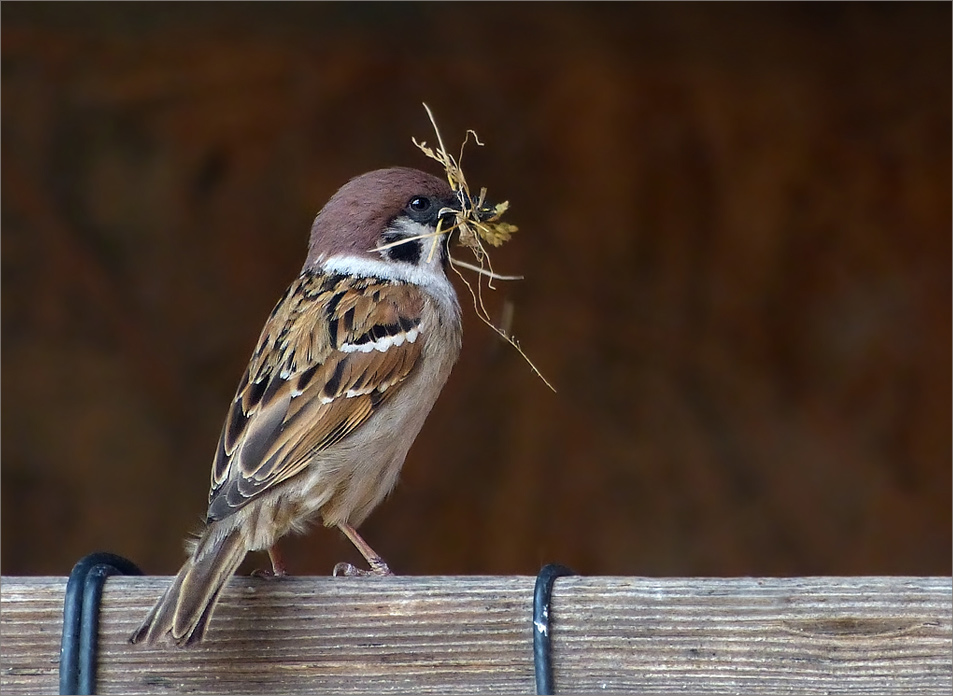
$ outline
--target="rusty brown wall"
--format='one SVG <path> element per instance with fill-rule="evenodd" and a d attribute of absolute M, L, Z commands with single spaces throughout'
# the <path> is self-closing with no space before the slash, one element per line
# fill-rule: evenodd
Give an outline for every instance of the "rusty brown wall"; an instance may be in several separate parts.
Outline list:
<path fill-rule="evenodd" d="M 395 494 L 365 524 L 366 537 L 403 573 L 532 573 L 552 559 L 592 574 L 951 573 L 951 9 L 949 4 L 669 5 L 88 4 L 2 4 L 2 573 L 63 574 L 84 553 L 101 548 L 127 555 L 152 573 L 171 573 L 182 559 L 181 540 L 203 515 L 210 461 L 225 410 L 265 316 L 302 263 L 311 218 L 331 193 L 352 175 L 393 163 L 435 169 L 412 147 L 410 136 L 433 140 L 420 102 L 431 104 L 449 142 L 473 127 L 488 145 L 467 155 L 469 178 L 511 201 L 519 237 L 496 255 L 497 270 L 526 274 L 491 298 L 494 317 L 512 300 L 516 335 L 559 392 L 549 393 L 520 360 L 468 311 L 463 359 L 413 450 Z M 321 530 L 286 544 L 292 573 L 322 573 L 356 555 L 335 533 Z"/>

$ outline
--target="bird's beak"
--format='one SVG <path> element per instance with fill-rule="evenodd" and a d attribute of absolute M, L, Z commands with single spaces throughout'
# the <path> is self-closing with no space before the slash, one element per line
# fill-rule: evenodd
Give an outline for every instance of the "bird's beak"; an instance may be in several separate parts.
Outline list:
<path fill-rule="evenodd" d="M 457 196 L 452 196 L 446 199 L 440 215 L 443 220 L 443 228 L 446 229 L 455 224 L 459 215 L 463 212 L 468 219 L 477 222 L 485 222 L 498 216 L 497 205 L 489 201 L 484 200 L 481 206 L 476 206 L 477 201 L 463 201 Z"/>
<path fill-rule="evenodd" d="M 439 216 L 441 220 L 441 228 L 445 230 L 449 229 L 455 225 L 458 217 L 463 209 L 461 202 L 458 197 L 454 195 L 444 200 L 443 205 L 440 211 Z"/>

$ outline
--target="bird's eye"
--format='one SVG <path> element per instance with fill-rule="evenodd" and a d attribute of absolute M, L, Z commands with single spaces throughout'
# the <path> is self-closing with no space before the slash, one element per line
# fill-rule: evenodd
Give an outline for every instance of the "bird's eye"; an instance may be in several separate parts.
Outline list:
<path fill-rule="evenodd" d="M 409 209 L 416 213 L 426 213 L 432 208 L 432 202 L 428 198 L 419 196 L 411 199 L 408 205 Z"/>

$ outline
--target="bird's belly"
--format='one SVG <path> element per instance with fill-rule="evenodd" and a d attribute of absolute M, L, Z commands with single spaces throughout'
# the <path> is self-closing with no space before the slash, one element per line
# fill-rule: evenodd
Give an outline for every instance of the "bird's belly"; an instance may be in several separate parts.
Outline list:
<path fill-rule="evenodd" d="M 343 522 L 357 527 L 394 487 L 409 449 L 420 430 L 435 401 L 438 390 L 431 389 L 434 381 L 445 382 L 452 362 L 448 365 L 422 365 L 423 369 L 393 396 L 388 408 L 382 408 L 348 438 L 327 450 L 317 453 L 297 481 L 291 482 L 293 487 L 287 499 L 288 509 L 285 514 L 291 521 L 288 529 L 296 528 L 319 513 L 325 526 L 333 526 Z"/>

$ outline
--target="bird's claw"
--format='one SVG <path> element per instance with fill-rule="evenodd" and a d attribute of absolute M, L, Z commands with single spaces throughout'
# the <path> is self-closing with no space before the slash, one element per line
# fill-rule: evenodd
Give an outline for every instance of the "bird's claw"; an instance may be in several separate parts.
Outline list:
<path fill-rule="evenodd" d="M 394 575 L 387 564 L 380 558 L 369 561 L 370 569 L 366 570 L 361 569 L 349 563 L 343 562 L 339 563 L 334 566 L 333 573 L 334 577 L 344 576 L 347 577 L 390 576 Z"/>
<path fill-rule="evenodd" d="M 269 580 L 285 577 L 288 575 L 284 567 L 272 568 L 274 569 L 256 568 L 249 574 L 253 577 Z"/>
<path fill-rule="evenodd" d="M 252 577 L 269 580 L 285 577 L 288 574 L 284 572 L 276 572 L 269 569 L 258 568 L 251 571 L 250 576 Z"/>

